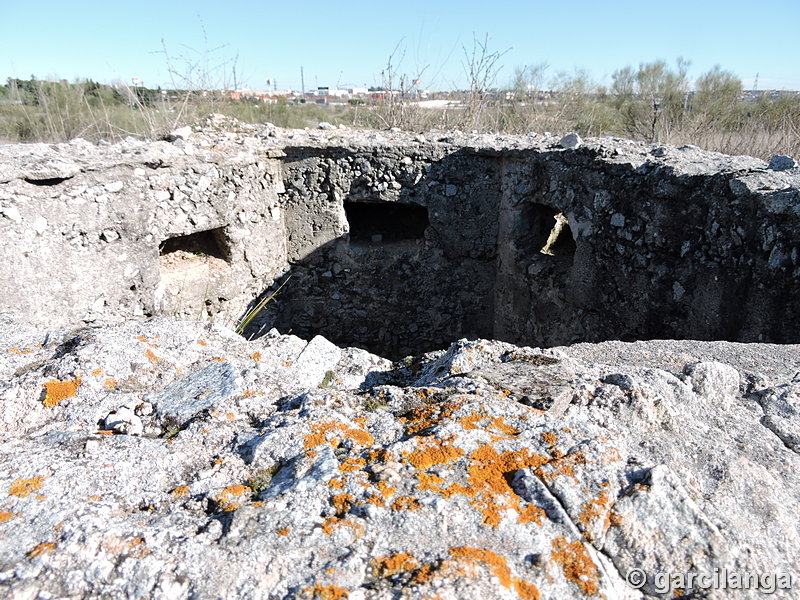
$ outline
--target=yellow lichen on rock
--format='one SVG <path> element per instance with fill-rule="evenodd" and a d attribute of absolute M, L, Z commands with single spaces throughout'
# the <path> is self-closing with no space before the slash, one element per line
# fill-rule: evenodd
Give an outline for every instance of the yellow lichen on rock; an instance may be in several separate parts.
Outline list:
<path fill-rule="evenodd" d="M 65 381 L 55 380 L 51 380 L 43 384 L 46 393 L 43 402 L 45 406 L 49 408 L 56 406 L 62 401 L 75 396 L 81 384 L 81 376 L 74 379 Z"/>
<path fill-rule="evenodd" d="M 24 498 L 42 487 L 45 478 L 41 476 L 36 476 L 29 479 L 16 479 L 11 485 L 7 494 Z"/>

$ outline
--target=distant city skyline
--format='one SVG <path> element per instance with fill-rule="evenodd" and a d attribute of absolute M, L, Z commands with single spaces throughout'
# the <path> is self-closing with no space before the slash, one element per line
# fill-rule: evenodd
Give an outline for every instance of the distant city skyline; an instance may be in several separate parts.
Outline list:
<path fill-rule="evenodd" d="M 717 65 L 741 78 L 745 89 L 752 89 L 757 75 L 759 89 L 800 90 L 800 70 L 795 63 L 800 45 L 795 29 L 800 21 L 800 1 L 776 0 L 760 11 L 744 0 L 694 2 L 674 0 L 666 5 L 627 0 L 606 2 L 576 0 L 570 3 L 451 0 L 379 3 L 356 0 L 341 3 L 310 0 L 300 3 L 266 1 L 253 5 L 237 0 L 221 3 L 204 0 L 164 2 L 142 0 L 136 3 L 56 2 L 45 0 L 35 4 L 14 2 L 3 7 L 6 26 L 0 40 L 0 84 L 8 78 L 92 79 L 104 83 L 137 80 L 147 87 L 185 87 L 186 80 L 206 88 L 301 89 L 301 66 L 306 89 L 382 86 L 389 57 L 395 74 L 419 79 L 419 87 L 436 91 L 467 88 L 466 64 L 475 39 L 482 42 L 488 34 L 488 52 L 499 52 L 497 87 L 510 85 L 516 68 L 547 63 L 542 82 L 546 88 L 556 76 L 583 70 L 596 82 L 608 86 L 614 70 L 662 59 L 674 67 L 678 56 L 690 61 L 690 81 Z"/>

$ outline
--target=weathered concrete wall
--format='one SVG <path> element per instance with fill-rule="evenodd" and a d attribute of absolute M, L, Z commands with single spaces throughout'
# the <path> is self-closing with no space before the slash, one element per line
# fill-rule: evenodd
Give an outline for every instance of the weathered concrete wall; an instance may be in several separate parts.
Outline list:
<path fill-rule="evenodd" d="M 0 147 L 0 287 L 0 308 L 41 324 L 71 325 L 159 314 L 233 322 L 288 271 L 292 278 L 251 327 L 251 335 L 273 326 L 307 337 L 319 333 L 338 343 L 365 347 L 392 358 L 440 347 L 459 337 L 496 338 L 520 344 L 557 345 L 580 340 L 678 338 L 786 342 L 799 341 L 800 175 L 797 171 L 773 172 L 761 160 L 607 139 L 587 141 L 578 149 L 563 149 L 551 138 L 446 135 L 428 140 L 410 135 L 336 131 L 300 132 L 238 125 L 237 133 L 214 127 L 177 137 L 173 143 L 128 142 L 105 148 L 84 143 Z M 561 233 L 552 230 L 561 214 Z"/>
<path fill-rule="evenodd" d="M 494 159 L 443 153 L 442 149 L 428 147 L 378 152 L 368 148 L 354 148 L 349 152 L 307 149 L 289 154 L 284 165 L 285 192 L 281 196 L 291 237 L 288 250 L 293 264 L 292 280 L 277 301 L 277 313 L 266 313 L 269 324 L 305 336 L 319 333 L 342 345 L 363 345 L 393 357 L 446 345 L 448 340 L 466 336 L 491 336 L 498 204 L 487 201 L 492 190 L 500 190 L 500 175 Z M 417 205 L 427 209 L 427 225 L 420 236 L 394 240 L 379 224 L 366 223 L 368 239 L 353 239 L 344 206 L 349 203 Z"/>
<path fill-rule="evenodd" d="M 286 265 L 285 232 L 277 201 L 278 164 L 251 152 L 234 154 L 226 146 L 195 153 L 182 145 L 163 142 L 148 144 L 132 140 L 105 150 L 80 141 L 62 145 L 5 146 L 0 174 L 0 225 L 4 239 L 0 251 L 0 309 L 29 318 L 38 324 L 63 325 L 117 321 L 136 316 L 166 315 L 234 322 L 251 299 Z M 213 247 L 189 243 L 188 250 L 180 250 L 182 237 L 207 231 Z M 159 249 L 172 242 L 177 251 L 160 256 Z"/>
<path fill-rule="evenodd" d="M 514 249 L 500 256 L 496 302 L 495 335 L 504 340 L 550 345 L 580 340 L 679 338 L 790 342 L 800 333 L 792 317 L 798 309 L 798 262 L 800 202 L 796 184 L 778 174 L 738 163 L 726 166 L 695 149 L 654 148 L 649 154 L 657 159 L 646 162 L 603 160 L 602 150 L 586 149 L 573 152 L 539 153 L 506 159 L 504 181 L 505 229 L 500 235 Z M 530 226 L 524 209 L 532 203 L 548 205 L 567 215 L 576 246 L 573 256 L 547 256 L 513 244 Z"/>

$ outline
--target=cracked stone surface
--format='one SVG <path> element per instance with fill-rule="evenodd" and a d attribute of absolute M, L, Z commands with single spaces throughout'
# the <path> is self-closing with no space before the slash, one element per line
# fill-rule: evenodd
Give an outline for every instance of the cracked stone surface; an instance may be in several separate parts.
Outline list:
<path fill-rule="evenodd" d="M 800 346 L 717 342 L 611 342 L 542 349 L 484 340 L 459 340 L 445 350 L 394 363 L 359 349 L 341 349 L 320 337 L 307 341 L 275 331 L 249 342 L 223 326 L 161 318 L 70 330 L 41 330 L 2 315 L 0 335 L 0 596 L 12 598 L 349 598 L 353 599 L 428 598 L 674 598 L 651 578 L 654 573 L 733 571 L 794 574 L 795 589 L 777 589 L 772 598 L 797 598 L 797 566 L 800 562 L 800 463 L 797 426 Z M 684 597 L 759 598 L 758 591 L 695 589 L 680 590 Z M 624 581 L 632 567 L 652 576 L 639 590 Z"/>

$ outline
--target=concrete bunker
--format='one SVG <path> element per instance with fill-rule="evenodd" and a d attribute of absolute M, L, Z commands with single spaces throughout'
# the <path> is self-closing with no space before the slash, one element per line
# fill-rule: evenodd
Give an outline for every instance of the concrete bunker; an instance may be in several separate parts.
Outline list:
<path fill-rule="evenodd" d="M 548 346 L 608 340 L 687 339 L 795 343 L 800 339 L 800 260 L 797 174 L 771 171 L 762 160 L 709 154 L 692 147 L 652 147 L 616 140 L 596 140 L 572 151 L 529 137 L 461 141 L 447 134 L 430 140 L 397 134 L 391 142 L 338 132 L 323 144 L 311 133 L 263 143 L 253 138 L 234 159 L 212 144 L 201 154 L 158 166 L 147 155 L 131 154 L 122 167 L 102 153 L 77 168 L 24 168 L 1 186 L 0 226 L 8 242 L 0 282 L 10 291 L 2 308 L 16 314 L 30 301 L 47 324 L 110 321 L 145 315 L 165 315 L 236 323 L 247 307 L 291 273 L 291 278 L 255 325 L 263 333 L 273 327 L 308 338 L 321 334 L 337 344 L 359 346 L 392 359 L 442 348 L 459 338 L 492 338 L 523 345 Z M 44 149 L 55 165 L 62 165 L 74 148 Z M 40 293 L 42 281 L 58 283 L 59 294 Z M 18 253 L 34 237 L 42 252 Z"/>
<path fill-rule="evenodd" d="M 284 166 L 281 204 L 286 207 L 289 259 L 292 278 L 274 301 L 268 322 L 256 323 L 262 332 L 271 326 L 307 338 L 319 334 L 342 346 L 359 346 L 392 359 L 442 348 L 458 338 L 494 338 L 520 345 L 549 346 L 585 341 L 685 338 L 743 341 L 787 341 L 786 334 L 773 326 L 785 312 L 780 301 L 763 299 L 763 287 L 741 288 L 740 280 L 771 282 L 770 294 L 790 297 L 791 280 L 769 266 L 769 257 L 753 236 L 733 238 L 712 234 L 751 226 L 741 218 L 732 187 L 721 186 L 713 177 L 687 177 L 666 168 L 657 172 L 628 164 L 611 164 L 591 153 L 534 150 L 507 154 L 463 148 L 447 153 L 354 151 L 301 149 Z M 731 296 L 749 294 L 750 303 L 731 305 Z M 789 231 L 774 218 L 773 232 Z"/>

